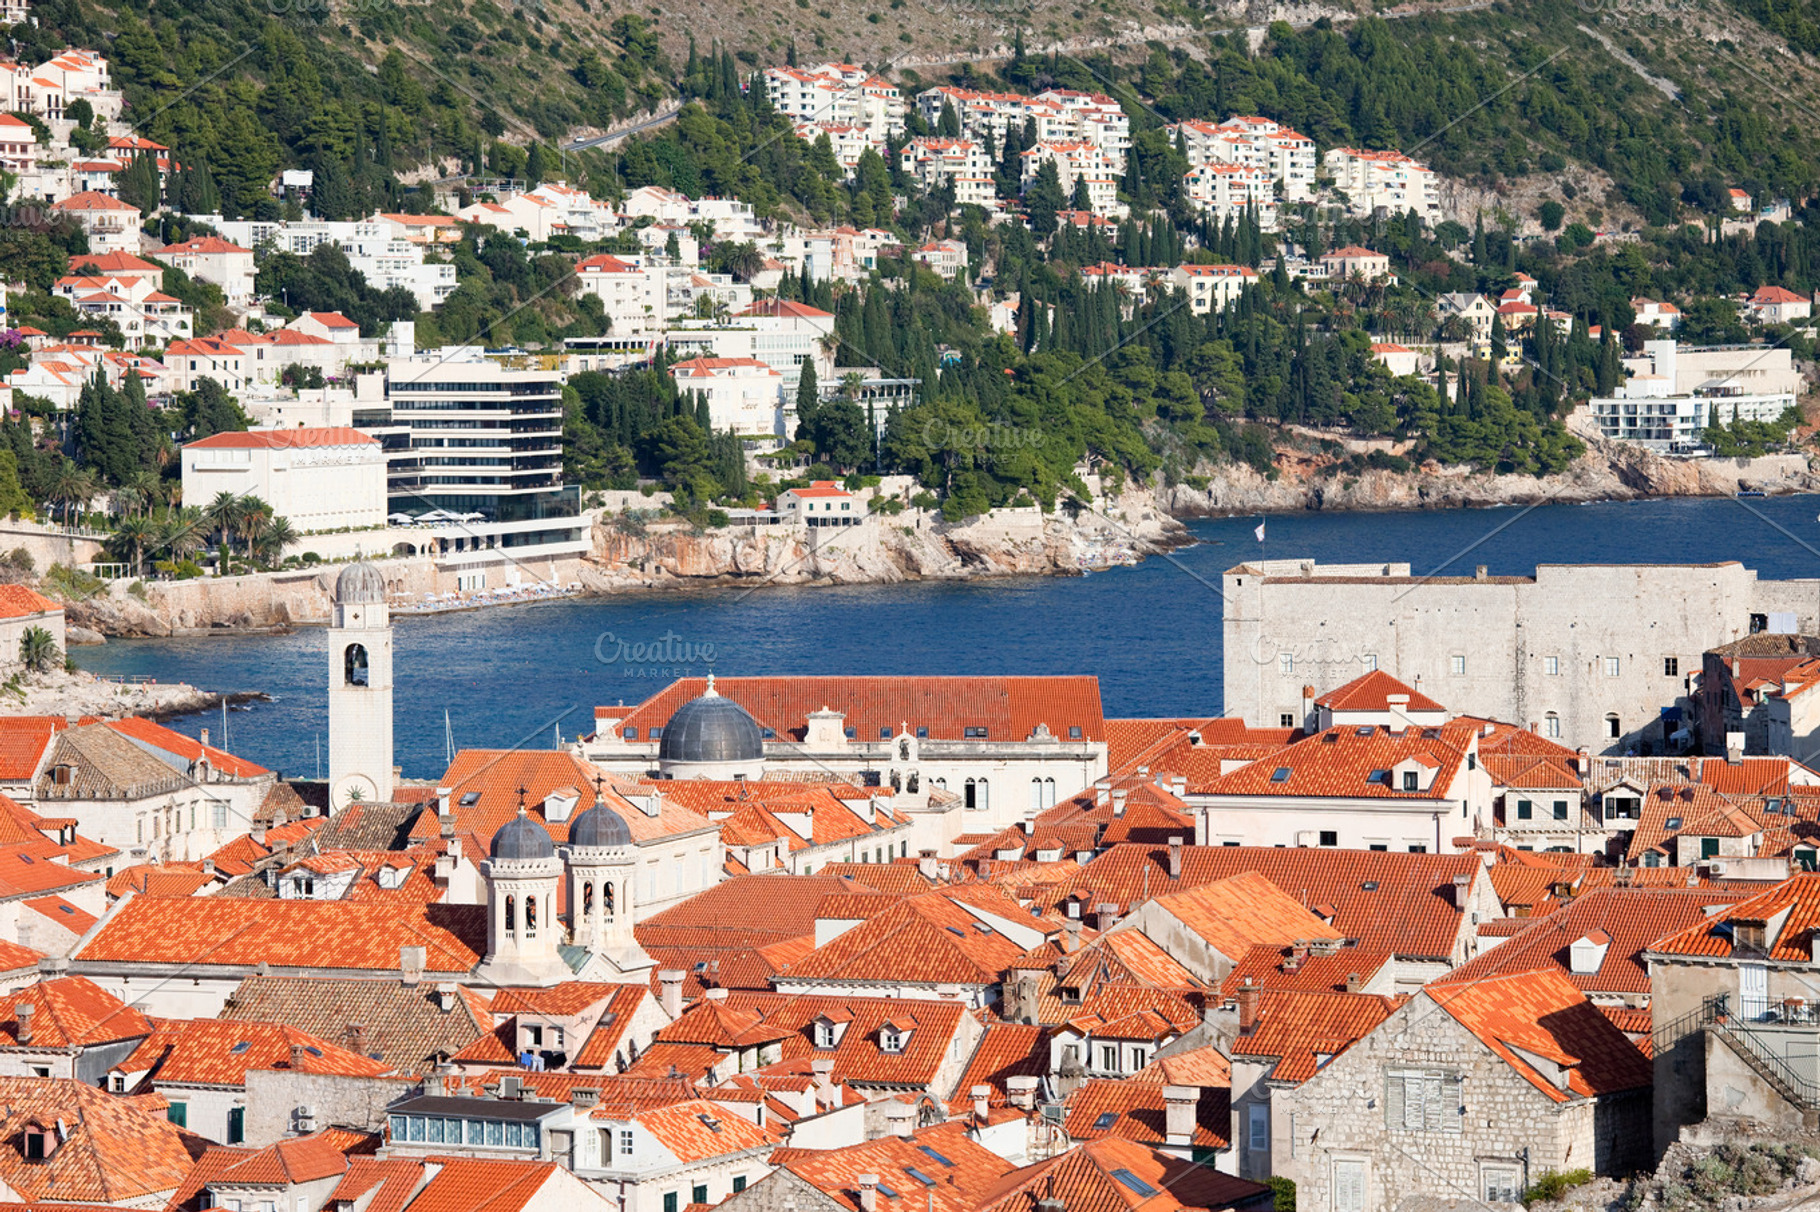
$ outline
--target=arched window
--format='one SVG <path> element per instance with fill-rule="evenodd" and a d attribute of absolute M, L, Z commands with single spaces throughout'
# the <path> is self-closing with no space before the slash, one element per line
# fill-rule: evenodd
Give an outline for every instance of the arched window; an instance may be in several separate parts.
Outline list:
<path fill-rule="evenodd" d="M 1559 738 L 1561 734 L 1560 718 L 1555 712 L 1548 712 L 1544 718 L 1544 731 L 1546 736 L 1550 738 Z"/>
<path fill-rule="evenodd" d="M 910 745 L 908 739 L 902 739 L 899 744 L 899 752 L 900 760 L 909 760 L 910 756 Z"/>
<path fill-rule="evenodd" d="M 344 653 L 345 675 L 345 684 L 350 685 L 367 686 L 369 681 L 367 653 L 364 646 L 356 643 L 348 646 Z"/>
<path fill-rule="evenodd" d="M 525 926 L 527 935 L 534 935 L 537 927 L 537 898 L 533 896 L 527 896 L 525 904 Z"/>
<path fill-rule="evenodd" d="M 584 883 L 582 887 L 582 914 L 584 918 L 592 916 L 594 908 L 594 887 L 591 881 Z"/>
<path fill-rule="evenodd" d="M 612 882 L 608 882 L 603 885 L 604 913 L 606 919 L 611 920 L 615 914 L 615 897 L 614 886 Z"/>
<path fill-rule="evenodd" d="M 504 929 L 509 934 L 516 932 L 516 901 L 515 896 L 509 895 L 505 898 L 504 913 Z"/>
<path fill-rule="evenodd" d="M 1044 779 L 1044 808 L 1053 808 L 1056 803 L 1056 782 L 1054 777 Z"/>

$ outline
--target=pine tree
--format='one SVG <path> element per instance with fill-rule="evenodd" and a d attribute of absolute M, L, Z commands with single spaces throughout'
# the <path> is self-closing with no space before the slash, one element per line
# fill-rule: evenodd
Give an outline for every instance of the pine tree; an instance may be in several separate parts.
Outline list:
<path fill-rule="evenodd" d="M 117 190 L 119 199 L 136 207 L 144 214 L 154 211 L 159 206 L 160 190 L 156 168 L 151 157 L 145 154 L 133 155 L 127 169 L 121 176 Z"/>

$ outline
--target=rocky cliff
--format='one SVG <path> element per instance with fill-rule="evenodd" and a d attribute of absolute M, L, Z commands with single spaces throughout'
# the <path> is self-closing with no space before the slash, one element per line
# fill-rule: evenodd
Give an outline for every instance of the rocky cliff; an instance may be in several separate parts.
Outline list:
<path fill-rule="evenodd" d="M 1356 474 L 1341 473 L 1335 456 L 1299 451 L 1278 451 L 1276 478 L 1268 478 L 1246 464 L 1204 468 L 1206 487 L 1176 484 L 1159 493 L 1159 504 L 1174 516 L 1185 517 L 1312 510 L 1390 510 L 1525 505 L 1549 501 L 1569 503 L 1649 497 L 1730 496 L 1743 489 L 1775 493 L 1820 491 L 1820 480 L 1803 455 L 1780 455 L 1749 459 L 1671 460 L 1632 445 L 1585 439 L 1588 452 L 1560 474 L 1545 477 L 1488 474 L 1429 463 L 1409 472 L 1370 469 Z"/>

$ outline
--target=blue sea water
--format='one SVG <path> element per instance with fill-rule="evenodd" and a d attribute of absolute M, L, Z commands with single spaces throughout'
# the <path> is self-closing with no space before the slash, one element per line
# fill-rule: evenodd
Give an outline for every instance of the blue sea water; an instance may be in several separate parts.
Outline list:
<path fill-rule="evenodd" d="M 823 588 L 718 589 L 532 604 L 397 621 L 395 648 L 395 746 L 406 776 L 433 779 L 444 767 L 446 716 L 457 747 L 548 746 L 590 730 L 595 705 L 639 702 L 678 676 L 712 671 L 725 676 L 772 674 L 1097 674 L 1108 716 L 1213 714 L 1221 711 L 1221 573 L 1258 554 L 1332 561 L 1408 561 L 1416 573 L 1468 574 L 1481 563 L 1494 574 L 1528 574 L 1537 563 L 1741 561 L 1767 577 L 1820 577 L 1820 496 L 1745 499 L 1707 499 L 1394 513 L 1301 513 L 1268 517 L 1265 543 L 1254 537 L 1259 517 L 1196 521 L 1197 546 L 1090 576 Z M 325 634 L 314 627 L 290 635 L 123 641 L 75 650 L 79 664 L 98 673 L 148 675 L 220 691 L 266 691 L 278 700 L 229 713 L 227 744 L 233 751 L 291 776 L 312 777 L 327 739 Z M 174 720 L 190 736 L 207 726 L 221 743 L 220 714 Z"/>

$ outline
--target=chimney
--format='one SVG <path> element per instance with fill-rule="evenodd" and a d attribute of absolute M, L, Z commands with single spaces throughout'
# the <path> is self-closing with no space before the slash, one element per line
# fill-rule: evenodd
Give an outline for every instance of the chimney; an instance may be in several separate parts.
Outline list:
<path fill-rule="evenodd" d="M 423 1094 L 427 1097 L 438 1097 L 447 1095 L 449 1091 L 448 1075 L 439 1066 L 424 1075 L 423 1086 Z"/>
<path fill-rule="evenodd" d="M 437 788 L 435 792 L 437 807 L 438 818 L 443 819 L 451 817 L 451 803 L 452 789 L 446 786 Z"/>
<path fill-rule="evenodd" d="M 1740 676 L 1740 661 L 1736 656 L 1732 656 L 1730 663 L 1730 670 L 1732 678 L 1736 678 Z"/>
<path fill-rule="evenodd" d="M 420 983 L 423 977 L 427 963 L 427 948 L 423 945 L 402 945 L 400 949 L 400 964 L 402 984 L 407 987 L 413 987 Z"/>
<path fill-rule="evenodd" d="M 300 1071 L 304 1068 L 306 1054 L 304 1046 L 300 1044 L 291 1044 L 290 1049 L 290 1068 L 294 1071 Z"/>
<path fill-rule="evenodd" d="M 1257 1026 L 1261 992 L 1251 977 L 1246 977 L 1236 993 L 1239 1019 L 1239 1033 L 1242 1038 L 1254 1034 Z"/>
<path fill-rule="evenodd" d="M 1199 1090 L 1195 1087 L 1171 1085 L 1164 1087 L 1166 1145 L 1173 1147 L 1186 1147 L 1191 1146 L 1194 1133 Z"/>
<path fill-rule="evenodd" d="M 1103 933 L 1114 927 L 1120 919 L 1119 910 L 1117 903 L 1106 902 L 1096 906 L 1097 920 L 1098 929 Z"/>
<path fill-rule="evenodd" d="M 1081 936 L 1083 925 L 1079 918 L 1066 918 L 1063 923 L 1062 948 L 1065 955 L 1070 954 L 1078 950 L 1081 944 Z"/>
<path fill-rule="evenodd" d="M 683 971 L 669 969 L 658 972 L 658 978 L 661 989 L 660 1001 L 664 1012 L 673 1020 L 680 1017 L 683 1009 L 682 1000 L 682 985 L 686 975 Z"/>
<path fill-rule="evenodd" d="M 453 982 L 445 982 L 437 986 L 435 997 L 440 1011 L 446 1014 L 452 1012 L 458 1000 L 457 987 Z"/>
<path fill-rule="evenodd" d="M 989 1118 L 989 1103 L 991 1092 L 991 1086 L 984 1084 L 976 1084 L 971 1087 L 970 1092 L 973 1116 L 980 1122 L 984 1124 Z"/>
<path fill-rule="evenodd" d="M 1171 780 L 1171 787 L 1172 793 L 1178 798 L 1185 797 L 1187 780 L 1185 776 L 1181 775 L 1174 775 Z"/>
<path fill-rule="evenodd" d="M 1584 779 L 1591 775 L 1591 761 L 1589 748 L 1585 746 L 1580 746 L 1577 751 L 1577 772 Z"/>
<path fill-rule="evenodd" d="M 706 988 L 703 994 L 704 999 L 710 1001 L 727 1001 L 729 994 L 728 989 L 722 987 Z"/>
<path fill-rule="evenodd" d="M 205 727 L 200 730 L 199 741 L 201 745 L 207 747 L 210 743 L 210 734 L 209 729 Z"/>
<path fill-rule="evenodd" d="M 344 1045 L 347 1050 L 361 1056 L 366 1056 L 366 1051 L 364 1041 L 364 1026 L 359 1023 L 348 1023 L 344 1032 Z"/>
<path fill-rule="evenodd" d="M 938 878 L 937 852 L 932 849 L 919 850 L 918 859 L 918 871 L 926 879 L 934 881 Z"/>
<path fill-rule="evenodd" d="M 1727 731 L 1725 735 L 1725 748 L 1726 764 L 1731 765 L 1740 765 L 1742 761 L 1746 735 L 1742 732 Z"/>
<path fill-rule="evenodd" d="M 250 835 L 255 844 L 264 847 L 266 838 L 266 825 L 262 822 L 255 822 L 250 831 Z"/>
<path fill-rule="evenodd" d="M 818 1108 L 831 1109 L 837 1105 L 838 1095 L 830 1077 L 836 1061 L 833 1057 L 817 1057 L 812 1059 L 812 1069 L 814 1080 L 814 1090 Z"/>
<path fill-rule="evenodd" d="M 1475 568 L 1474 579 L 1478 581 L 1485 581 L 1488 576 L 1488 567 L 1485 565 L 1477 565 Z"/>
<path fill-rule="evenodd" d="M 1471 877 L 1466 874 L 1460 874 L 1453 877 L 1452 886 L 1452 903 L 1456 909 L 1465 910 L 1467 903 L 1471 881 Z"/>
<path fill-rule="evenodd" d="M 1107 803 L 1110 790 L 1110 779 L 1099 779 L 1094 783 L 1094 801 L 1096 806 L 1102 806 Z"/>
<path fill-rule="evenodd" d="M 1019 1110 L 1034 1111 L 1036 1092 L 1039 1080 L 1036 1076 L 1019 1075 L 1006 1078 L 1009 1102 Z"/>
<path fill-rule="evenodd" d="M 1180 880 L 1182 873 L 1182 866 L 1184 839 L 1180 836 L 1171 836 L 1168 840 L 1168 865 L 1169 875 L 1172 880 Z"/>
<path fill-rule="evenodd" d="M 910 1139 L 913 1133 L 916 1111 L 914 1106 L 896 1099 L 886 1101 L 883 1112 L 887 1126 L 887 1133 L 904 1139 Z"/>
<path fill-rule="evenodd" d="M 211 858 L 206 858 L 202 860 L 202 869 L 205 874 L 212 876 L 216 873 L 215 861 Z"/>
<path fill-rule="evenodd" d="M 34 1004 L 29 1003 L 20 1003 L 16 1009 L 17 1028 L 16 1034 L 19 1044 L 24 1045 L 32 1043 L 33 1033 L 32 1021 L 35 1010 Z"/>
<path fill-rule="evenodd" d="M 1301 719 L 1303 727 L 1307 727 L 1314 711 L 1315 689 L 1312 685 L 1305 684 L 1302 688 L 1301 695 Z"/>
<path fill-rule="evenodd" d="M 1112 809 L 1114 817 L 1120 817 L 1124 814 L 1128 793 L 1127 789 L 1119 788 L 1111 791 Z"/>
<path fill-rule="evenodd" d="M 877 1191 L 879 1176 L 873 1173 L 865 1173 L 857 1176 L 858 1193 L 861 1212 L 877 1212 Z"/>
<path fill-rule="evenodd" d="M 1359 993 L 1362 982 L 1360 975 L 1357 972 L 1349 973 L 1346 979 L 1346 991 L 1350 993 Z"/>

